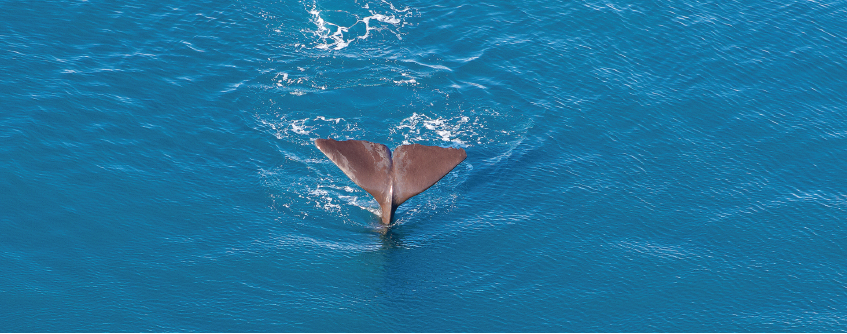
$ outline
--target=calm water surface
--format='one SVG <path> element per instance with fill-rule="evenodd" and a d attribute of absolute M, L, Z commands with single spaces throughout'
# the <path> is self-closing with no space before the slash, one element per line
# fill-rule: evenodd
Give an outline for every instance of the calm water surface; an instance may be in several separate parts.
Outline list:
<path fill-rule="evenodd" d="M 504 1 L 384 0 L 186 1 L 0 1 L 0 331 L 240 331 L 434 331 L 567 331 L 734 331 L 847 331 L 847 1 Z M 402 206 L 391 229 L 380 228 L 376 202 L 347 178 L 311 142 L 324 137 L 368 140 L 394 146 L 411 143 L 465 148 L 469 158 L 435 186 Z"/>

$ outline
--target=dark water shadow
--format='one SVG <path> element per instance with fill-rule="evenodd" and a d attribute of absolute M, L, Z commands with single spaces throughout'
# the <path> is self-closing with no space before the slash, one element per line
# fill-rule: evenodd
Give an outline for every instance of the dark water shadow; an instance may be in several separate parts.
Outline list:
<path fill-rule="evenodd" d="M 382 230 L 380 232 L 380 240 L 382 244 L 382 249 L 388 250 L 389 249 L 403 249 L 408 247 L 403 240 L 406 235 L 403 232 L 401 226 L 390 226 L 388 227 L 382 227 Z"/>
<path fill-rule="evenodd" d="M 395 222 L 387 226 L 382 224 L 381 218 L 377 215 L 373 215 L 371 219 L 370 218 L 367 225 L 371 226 L 370 232 L 377 235 L 381 244 L 380 250 L 401 249 L 408 248 L 408 245 L 405 244 L 403 240 L 406 235 L 403 230 L 403 226 L 398 224 Z"/>

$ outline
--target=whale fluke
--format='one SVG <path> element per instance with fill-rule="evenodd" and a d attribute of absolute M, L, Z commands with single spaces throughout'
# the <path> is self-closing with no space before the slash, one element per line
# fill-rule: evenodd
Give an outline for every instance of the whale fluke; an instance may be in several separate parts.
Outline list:
<path fill-rule="evenodd" d="M 397 207 L 410 198 L 426 190 L 442 178 L 467 157 L 463 149 L 428 146 L 416 144 L 399 146 L 395 150 L 393 156 L 387 146 L 366 141 L 356 140 L 338 141 L 331 139 L 317 139 L 314 144 L 354 182 L 374 197 L 380 205 L 383 224 L 390 224 Z"/>

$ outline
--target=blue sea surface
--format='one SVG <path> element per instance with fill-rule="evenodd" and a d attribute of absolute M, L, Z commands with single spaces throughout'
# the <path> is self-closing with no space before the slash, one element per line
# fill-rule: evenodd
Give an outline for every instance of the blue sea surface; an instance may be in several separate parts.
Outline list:
<path fill-rule="evenodd" d="M 490 332 L 666 332 L 847 332 L 847 1 L 580 0 L 576 1 L 502 0 L 375 0 L 193 1 L 0 0 L 0 332 L 229 332 Z M 465 148 L 468 158 L 432 188 L 403 204 L 389 230 L 380 226 L 377 204 L 312 144 L 316 138 L 360 139 L 396 146 L 413 143 Z"/>

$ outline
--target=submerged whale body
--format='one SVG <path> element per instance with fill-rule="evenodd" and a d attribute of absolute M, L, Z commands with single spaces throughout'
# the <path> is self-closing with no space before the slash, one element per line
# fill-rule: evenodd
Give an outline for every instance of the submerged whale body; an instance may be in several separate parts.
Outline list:
<path fill-rule="evenodd" d="M 407 200 L 432 186 L 467 157 L 463 149 L 428 146 L 416 144 L 398 146 L 393 153 L 385 145 L 359 140 L 338 141 L 331 139 L 317 139 L 314 144 L 354 182 L 374 197 L 380 205 L 383 224 L 390 224 L 397 207 Z"/>

